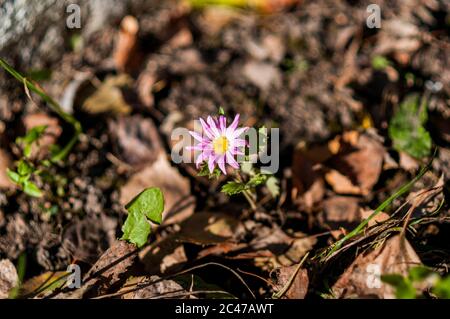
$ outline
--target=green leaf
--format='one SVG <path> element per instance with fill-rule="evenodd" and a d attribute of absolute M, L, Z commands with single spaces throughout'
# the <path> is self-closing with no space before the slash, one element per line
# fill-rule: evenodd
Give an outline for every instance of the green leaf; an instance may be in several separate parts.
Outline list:
<path fill-rule="evenodd" d="M 48 69 L 35 69 L 30 71 L 29 71 L 26 77 L 34 81 L 43 81 L 51 79 L 52 74 L 52 70 Z"/>
<path fill-rule="evenodd" d="M 225 112 L 222 106 L 220 106 L 219 109 L 219 115 L 225 115 Z"/>
<path fill-rule="evenodd" d="M 32 146 L 31 144 L 26 144 L 24 147 L 23 152 L 25 157 L 28 158 L 31 156 Z"/>
<path fill-rule="evenodd" d="M 450 299 L 450 276 L 445 277 L 445 278 L 438 281 L 433 289 L 433 293 L 437 295 L 439 298 L 446 299 Z"/>
<path fill-rule="evenodd" d="M 372 63 L 372 67 L 376 70 L 382 70 L 388 67 L 391 63 L 388 59 L 383 56 L 380 56 L 378 55 L 373 57 L 371 63 Z"/>
<path fill-rule="evenodd" d="M 123 235 L 121 239 L 129 241 L 134 244 L 138 247 L 142 247 L 146 243 L 151 230 L 150 224 L 144 215 L 136 211 L 137 212 L 130 212 L 122 228 Z"/>
<path fill-rule="evenodd" d="M 155 187 L 151 187 L 144 190 L 128 203 L 125 207 L 130 213 L 135 212 L 146 216 L 153 222 L 159 224 L 162 222 L 162 213 L 164 209 L 164 198 L 162 193 L 160 189 Z"/>
<path fill-rule="evenodd" d="M 8 168 L 7 169 L 7 174 L 11 181 L 17 184 L 19 183 L 20 179 L 20 175 L 17 173 L 13 171 Z"/>
<path fill-rule="evenodd" d="M 268 175 L 263 174 L 259 173 L 250 178 L 246 185 L 247 190 L 249 188 L 253 188 L 263 183 L 267 180 L 268 176 Z"/>
<path fill-rule="evenodd" d="M 24 143 L 22 144 L 28 145 L 34 142 L 40 138 L 45 131 L 47 127 L 47 125 L 40 125 L 32 128 L 28 131 L 24 137 L 21 137 L 16 140 L 20 142 L 18 143 Z"/>
<path fill-rule="evenodd" d="M 217 167 L 215 168 L 214 169 L 212 173 L 209 172 L 208 164 L 206 162 L 200 167 L 200 171 L 198 172 L 198 176 L 208 176 L 209 179 L 215 178 L 219 178 L 222 173 Z"/>
<path fill-rule="evenodd" d="M 155 187 L 145 189 L 125 206 L 128 212 L 128 216 L 122 228 L 123 234 L 121 239 L 128 240 L 132 243 L 136 244 L 139 247 L 143 246 L 147 241 L 147 239 L 151 231 L 149 220 L 155 223 L 160 224 L 162 221 L 162 213 L 164 209 L 164 198 L 160 189 Z"/>
<path fill-rule="evenodd" d="M 398 274 L 390 274 L 388 275 L 382 275 L 381 278 L 382 281 L 394 287 L 396 291 L 395 292 L 397 298 L 400 299 L 415 299 L 416 297 L 416 290 L 413 285 L 411 281 Z"/>
<path fill-rule="evenodd" d="M 20 160 L 18 164 L 17 171 L 21 176 L 26 176 L 32 173 L 34 169 L 33 168 L 30 164 L 23 160 Z"/>
<path fill-rule="evenodd" d="M 406 97 L 399 107 L 399 108 L 390 121 L 388 132 L 391 139 L 392 139 L 394 148 L 399 151 L 403 151 L 416 158 L 422 158 L 428 156 L 431 150 L 431 145 L 432 143 L 430 135 L 426 130 L 423 125 L 427 120 L 427 111 L 425 102 L 419 106 L 419 96 L 415 94 Z"/>
<path fill-rule="evenodd" d="M 243 192 L 245 189 L 246 191 L 246 186 L 244 183 L 236 182 L 228 182 L 228 183 L 222 186 L 221 191 L 229 195 L 234 195 Z"/>
<path fill-rule="evenodd" d="M 27 195 L 35 197 L 40 197 L 42 196 L 42 192 L 41 191 L 33 182 L 29 181 L 25 181 L 23 186 L 23 190 Z"/>
<path fill-rule="evenodd" d="M 434 273 L 429 269 L 425 267 L 421 266 L 416 266 L 418 267 L 413 267 L 409 270 L 409 274 L 408 276 L 412 282 L 420 282 L 426 279 L 431 275 Z"/>

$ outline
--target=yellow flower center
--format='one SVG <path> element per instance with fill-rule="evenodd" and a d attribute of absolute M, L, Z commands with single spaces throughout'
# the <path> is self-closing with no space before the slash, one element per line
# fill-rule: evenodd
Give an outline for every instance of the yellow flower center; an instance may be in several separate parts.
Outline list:
<path fill-rule="evenodd" d="M 225 153 L 227 151 L 228 147 L 228 141 L 226 137 L 225 136 L 221 136 L 213 140 L 213 148 L 215 153 L 221 155 Z"/>

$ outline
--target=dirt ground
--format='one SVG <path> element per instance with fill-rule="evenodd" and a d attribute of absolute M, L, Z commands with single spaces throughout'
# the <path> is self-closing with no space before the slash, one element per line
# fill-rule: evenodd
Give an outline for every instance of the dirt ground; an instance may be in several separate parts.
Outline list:
<path fill-rule="evenodd" d="M 121 11 L 92 32 L 64 27 L 48 51 L 33 48 L 52 34 L 35 31 L 0 50 L 3 59 L 29 79 L 36 82 L 82 125 L 82 133 L 64 160 L 48 168 L 47 175 L 33 177 L 43 196 L 31 197 L 7 177 L 6 168 L 13 169 L 24 154 L 16 139 L 38 125 L 47 125 L 46 132 L 29 157 L 35 163 L 49 156 L 52 144 L 67 145 L 74 128 L 51 109 L 43 99 L 2 70 L 0 78 L 0 297 L 7 297 L 13 287 L 20 288 L 16 297 L 31 298 L 212 298 L 216 297 L 259 298 L 399 298 L 392 284 L 368 285 L 374 268 L 383 275 L 395 273 L 407 277 L 412 266 L 422 265 L 445 277 L 450 265 L 449 187 L 450 163 L 450 27 L 449 2 L 436 0 L 362 1 L 294 1 L 267 0 L 241 7 L 206 5 L 190 6 L 180 1 L 130 1 Z M 279 169 L 275 175 L 280 193 L 274 197 L 266 185 L 255 190 L 256 208 L 252 208 L 242 194 L 230 196 L 220 191 L 228 176 L 212 179 L 199 176 L 194 164 L 176 164 L 171 160 L 172 132 L 177 126 L 191 128 L 195 119 L 217 114 L 220 106 L 230 119 L 239 113 L 243 126 L 276 128 L 280 130 Z M 140 248 L 119 239 L 127 213 L 125 205 L 146 187 L 160 187 L 166 199 L 162 225 L 154 225 L 146 246 Z M 396 112 L 411 93 L 426 101 L 426 119 L 422 125 L 432 142 L 429 152 L 420 157 L 396 146 L 391 128 Z M 431 162 L 422 177 L 375 216 L 361 232 L 334 247 L 396 191 L 410 182 Z M 79 265 L 83 279 L 81 289 L 72 289 L 53 280 L 65 273 L 69 264 Z M 376 1 L 381 11 L 381 28 L 367 27 L 367 6 Z M 436 297 L 428 284 L 421 283 L 416 292 L 427 299 Z M 411 125 L 418 126 L 418 113 Z M 413 147 L 422 143 L 413 139 Z"/>

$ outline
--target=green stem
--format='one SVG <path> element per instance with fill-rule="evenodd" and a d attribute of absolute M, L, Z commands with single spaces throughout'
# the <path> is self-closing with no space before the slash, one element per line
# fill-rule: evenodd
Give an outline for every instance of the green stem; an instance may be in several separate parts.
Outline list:
<path fill-rule="evenodd" d="M 0 66 L 2 67 L 9 73 L 19 81 L 25 84 L 27 88 L 37 94 L 49 105 L 50 109 L 54 112 L 65 121 L 73 126 L 74 130 L 74 135 L 67 144 L 56 154 L 51 158 L 51 162 L 58 162 L 65 158 L 68 154 L 78 139 L 79 136 L 82 131 L 81 123 L 71 115 L 63 111 L 60 105 L 53 99 L 45 93 L 42 89 L 31 82 L 9 65 L 4 59 L 0 58 Z"/>
<path fill-rule="evenodd" d="M 250 193 L 249 190 L 243 190 L 243 192 L 242 192 L 244 196 L 249 203 L 253 211 L 256 211 L 257 207 L 257 206 Z M 243 180 L 239 173 L 240 172 L 237 172 L 235 180 L 235 182 L 239 183 L 243 183 Z"/>

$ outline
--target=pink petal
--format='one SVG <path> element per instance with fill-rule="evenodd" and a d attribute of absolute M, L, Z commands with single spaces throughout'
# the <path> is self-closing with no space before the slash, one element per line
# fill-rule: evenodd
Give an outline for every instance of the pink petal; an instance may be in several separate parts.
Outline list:
<path fill-rule="evenodd" d="M 239 165 L 230 152 L 226 152 L 226 159 L 228 164 L 234 168 L 237 169 L 239 168 Z"/>
<path fill-rule="evenodd" d="M 201 117 L 200 119 L 199 119 L 202 126 L 203 130 L 207 136 L 208 138 L 213 139 L 214 137 L 214 135 L 209 126 Z"/>
<path fill-rule="evenodd" d="M 220 169 L 224 174 L 224 175 L 228 175 L 227 174 L 225 166 L 225 162 L 223 159 L 219 161 L 218 164 L 218 165 Z"/>
<path fill-rule="evenodd" d="M 225 134 L 226 128 L 226 117 L 221 115 L 219 118 L 219 126 L 222 134 Z"/>
<path fill-rule="evenodd" d="M 240 114 L 236 114 L 236 115 L 233 121 L 230 126 L 229 126 L 227 130 L 227 134 L 232 132 L 233 131 L 237 128 L 239 122 Z"/>
<path fill-rule="evenodd" d="M 212 154 L 209 155 L 208 164 L 208 168 L 210 173 L 213 173 L 214 170 L 216 157 Z"/>
<path fill-rule="evenodd" d="M 237 128 L 232 134 L 232 138 L 234 139 L 237 138 L 243 133 L 248 130 L 248 127 Z"/>
<path fill-rule="evenodd" d="M 215 137 L 219 137 L 221 135 L 217 127 L 217 124 L 214 119 L 210 116 L 208 116 L 207 121 L 212 132 L 214 133 Z"/>
<path fill-rule="evenodd" d="M 247 146 L 248 142 L 244 139 L 235 139 L 233 143 L 234 146 L 238 147 Z"/>
<path fill-rule="evenodd" d="M 200 165 L 205 159 L 205 157 L 203 153 L 202 153 L 197 157 L 196 162 L 196 168 L 198 169 Z"/>
<path fill-rule="evenodd" d="M 197 141 L 202 142 L 204 138 L 203 138 L 202 134 L 201 136 L 198 132 L 193 131 L 189 131 L 189 134 L 197 140 Z"/>

